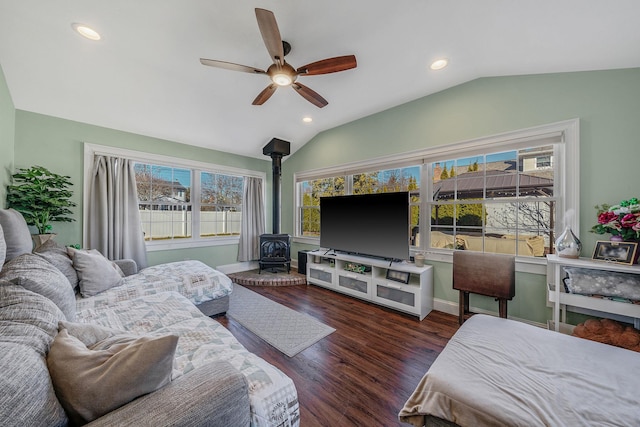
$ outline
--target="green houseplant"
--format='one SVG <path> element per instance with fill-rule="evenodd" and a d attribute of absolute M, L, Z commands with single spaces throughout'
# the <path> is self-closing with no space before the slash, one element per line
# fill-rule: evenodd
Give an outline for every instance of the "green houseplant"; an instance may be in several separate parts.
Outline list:
<path fill-rule="evenodd" d="M 28 225 L 35 227 L 40 235 L 50 234 L 52 229 L 51 222 L 71 222 L 76 220 L 70 216 L 72 212 L 69 208 L 77 205 L 70 199 L 73 194 L 69 187 L 73 185 L 69 177 L 53 173 L 41 166 L 33 166 L 29 168 L 22 168 L 12 175 L 13 181 L 12 185 L 7 186 L 7 207 L 15 209 L 23 215 Z"/>

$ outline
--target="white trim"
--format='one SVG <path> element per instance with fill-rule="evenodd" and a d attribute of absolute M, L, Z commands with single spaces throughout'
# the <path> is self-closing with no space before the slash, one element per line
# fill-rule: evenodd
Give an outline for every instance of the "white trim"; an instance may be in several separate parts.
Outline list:
<path fill-rule="evenodd" d="M 434 306 L 433 310 L 442 312 L 453 315 L 458 317 L 459 313 L 459 304 L 455 302 L 434 298 Z M 546 323 L 542 323 L 534 322 L 529 320 L 511 316 L 508 316 L 509 319 L 514 320 L 532 325 L 546 329 L 548 328 Z M 490 311 L 475 307 L 470 307 L 469 310 L 473 313 L 485 314 L 490 315 L 497 317 L 497 312 Z"/>
<path fill-rule="evenodd" d="M 527 141 L 540 140 L 541 138 L 558 139 L 566 132 L 578 132 L 579 126 L 579 119 L 574 119 L 547 124 L 458 142 L 449 144 L 445 144 L 377 158 L 347 163 L 326 168 L 322 168 L 294 173 L 294 182 L 343 174 L 350 174 L 374 169 L 378 167 L 388 169 L 419 164 L 441 159 L 451 156 L 459 156 L 460 151 L 465 151 L 465 155 L 469 152 L 470 157 L 475 154 L 474 150 L 480 152 L 485 152 L 489 149 L 508 149 L 512 146 L 519 145 Z M 572 138 L 577 140 L 577 135 Z M 423 161 L 415 161 L 419 159 Z"/>
<path fill-rule="evenodd" d="M 579 196 L 580 192 L 579 181 L 579 118 L 571 119 L 459 142 L 431 147 L 398 154 L 323 168 L 293 173 L 294 207 L 294 241 L 313 244 L 320 240 L 300 236 L 299 182 L 341 175 L 346 175 L 379 169 L 389 169 L 407 166 L 424 165 L 420 183 L 421 195 L 421 212 L 428 212 L 427 208 L 431 193 L 431 163 L 453 157 L 470 156 L 487 152 L 520 148 L 523 143 L 534 142 L 538 145 L 562 144 L 562 149 L 555 149 L 556 165 L 560 166 L 558 176 L 554 177 L 554 198 L 561 194 L 561 203 L 557 203 L 555 235 L 560 235 L 564 226 L 562 219 L 565 212 L 573 208 L 574 214 L 568 220 L 572 229 L 579 230 Z M 537 267 L 524 267 L 537 263 L 523 262 L 523 270 L 538 270 Z M 421 242 L 425 251 L 432 250 L 424 247 L 429 242 L 425 239 Z M 420 231 L 424 234 L 424 226 L 424 220 Z"/>
<path fill-rule="evenodd" d="M 249 261 L 247 262 L 242 262 L 231 264 L 221 265 L 214 267 L 219 271 L 225 274 L 227 274 L 245 271 L 252 270 L 259 268 L 258 261 Z"/>
<path fill-rule="evenodd" d="M 89 143 L 84 143 L 85 160 L 88 154 L 92 160 L 94 155 L 118 156 L 136 161 L 142 163 L 150 163 L 174 167 L 183 167 L 207 172 L 222 173 L 226 173 L 230 175 L 256 177 L 266 180 L 266 173 L 253 170 L 245 169 L 199 161 L 156 154 L 143 152 L 122 148 L 106 146 Z"/>
<path fill-rule="evenodd" d="M 258 171 L 174 157 L 151 153 L 142 152 L 123 148 L 99 145 L 85 142 L 84 147 L 83 211 L 83 247 L 87 246 L 86 236 L 89 219 L 88 214 L 89 194 L 92 178 L 93 163 L 95 155 L 115 156 L 130 159 L 142 163 L 149 163 L 171 167 L 181 167 L 196 171 L 231 175 L 241 177 L 258 177 L 266 184 L 266 173 Z M 179 239 L 170 241 L 159 241 L 145 242 L 147 251 L 154 251 L 178 249 L 197 247 L 204 247 L 239 244 L 239 236 L 224 237 Z M 266 195 L 265 184 L 262 190 L 263 201 Z M 199 194 L 199 190 L 194 184 L 194 194 Z M 193 229 L 193 233 L 199 230 Z"/>

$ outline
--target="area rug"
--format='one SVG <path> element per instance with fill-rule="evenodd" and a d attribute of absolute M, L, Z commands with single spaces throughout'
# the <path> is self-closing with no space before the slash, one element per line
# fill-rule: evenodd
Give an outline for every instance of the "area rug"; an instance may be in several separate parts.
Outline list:
<path fill-rule="evenodd" d="M 288 273 L 285 271 L 279 271 L 275 272 L 267 270 L 263 270 L 261 272 L 257 269 L 253 270 L 227 274 L 234 283 L 247 286 L 283 286 L 302 285 L 306 284 L 306 276 L 297 272 L 292 270 Z"/>
<path fill-rule="evenodd" d="M 335 331 L 335 329 L 324 324 L 307 315 L 295 311 L 246 288 L 234 283 L 227 314 L 243 326 L 280 351 L 291 358 L 301 351 Z"/>

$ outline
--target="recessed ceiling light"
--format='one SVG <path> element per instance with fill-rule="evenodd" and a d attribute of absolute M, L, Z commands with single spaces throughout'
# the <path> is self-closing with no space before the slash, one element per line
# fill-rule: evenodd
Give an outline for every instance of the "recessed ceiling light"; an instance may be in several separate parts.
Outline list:
<path fill-rule="evenodd" d="M 304 120 L 302 121 L 306 123 L 310 123 L 314 120 L 310 117 L 305 117 L 301 120 Z"/>
<path fill-rule="evenodd" d="M 448 60 L 446 59 L 438 59 L 431 64 L 430 67 L 433 70 L 440 70 L 444 68 L 448 65 Z"/>
<path fill-rule="evenodd" d="M 72 26 L 73 29 L 82 36 L 88 39 L 96 41 L 101 39 L 101 37 L 99 33 L 86 25 L 78 23 L 73 23 Z"/>

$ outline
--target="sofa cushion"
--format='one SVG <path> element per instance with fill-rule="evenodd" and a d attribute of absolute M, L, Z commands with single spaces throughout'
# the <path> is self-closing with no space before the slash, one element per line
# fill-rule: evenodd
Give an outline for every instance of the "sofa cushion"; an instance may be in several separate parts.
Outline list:
<path fill-rule="evenodd" d="M 22 286 L 29 290 L 40 294 L 48 298 L 54 302 L 66 316 L 67 320 L 75 321 L 76 313 L 76 308 L 75 295 L 74 291 L 66 277 L 55 267 L 45 260 L 31 253 L 21 255 L 6 263 L 0 273 L 0 278 Z"/>
<path fill-rule="evenodd" d="M 2 395 L 0 406 L 0 418 L 2 425 L 6 427 L 41 426 L 67 426 L 68 419 L 56 396 L 47 368 L 45 357 L 28 346 L 14 343 L 0 342 L 0 365 L 2 369 L 0 373 L 0 388 Z"/>
<path fill-rule="evenodd" d="M 78 283 L 78 276 L 75 269 L 74 269 L 72 260 L 64 246 L 58 244 L 54 240 L 50 239 L 34 250 L 34 253 L 46 260 L 62 272 L 69 281 L 72 287 L 76 290 Z"/>
<path fill-rule="evenodd" d="M 66 329 L 62 329 L 56 337 L 46 359 L 56 392 L 63 406 L 73 421 L 82 424 L 93 420 L 127 403 L 140 396 L 157 390 L 170 382 L 173 363 L 178 337 L 173 335 L 132 338 L 125 335 L 118 340 L 109 337 L 110 343 L 106 345 L 99 341 L 89 349 L 78 339 L 70 335 Z"/>
<path fill-rule="evenodd" d="M 123 283 L 122 279 L 124 275 L 117 265 L 102 255 L 99 251 L 94 249 L 84 250 L 79 250 L 72 248 L 66 248 L 73 261 L 73 265 L 78 275 L 80 292 L 83 297 L 88 297 L 96 295 L 113 287 L 119 286 Z"/>
<path fill-rule="evenodd" d="M 4 239 L 6 243 L 6 257 L 5 262 L 9 261 L 18 256 L 25 253 L 31 253 L 33 247 L 33 243 L 29 229 L 23 216 L 17 211 L 13 209 L 0 209 L 0 225 L 3 229 Z"/>
<path fill-rule="evenodd" d="M 0 342 L 16 343 L 26 345 L 34 349 L 39 354 L 45 357 L 50 345 L 57 333 L 59 321 L 65 320 L 65 316 L 57 306 L 49 299 L 37 293 L 27 290 L 21 286 L 0 279 Z"/>
<path fill-rule="evenodd" d="M 64 411 L 57 399 L 47 369 L 45 357 L 57 332 L 59 321 L 64 320 L 65 316 L 55 304 L 47 298 L 6 281 L 0 281 L 0 367 L 0 388 L 2 395 L 0 406 L 0 419 L 3 426 L 33 426 L 38 425 L 55 426 L 66 425 L 68 420 Z"/>
<path fill-rule="evenodd" d="M 6 243 L 4 237 L 4 235 L 1 224 L 0 226 L 0 268 L 1 268 L 5 261 L 6 257 Z"/>

